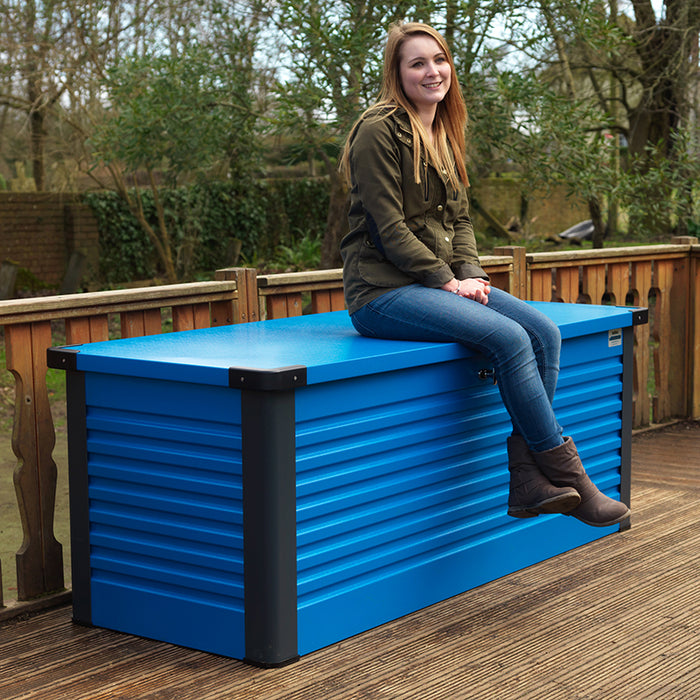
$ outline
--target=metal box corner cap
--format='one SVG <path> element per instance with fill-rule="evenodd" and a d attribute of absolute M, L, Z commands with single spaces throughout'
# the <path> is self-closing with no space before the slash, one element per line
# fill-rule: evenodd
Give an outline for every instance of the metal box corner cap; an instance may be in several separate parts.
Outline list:
<path fill-rule="evenodd" d="M 80 346 L 65 346 L 61 347 L 52 347 L 47 349 L 47 366 L 52 369 L 73 370 L 77 370 L 77 357 L 80 351 Z"/>
<path fill-rule="evenodd" d="M 303 365 L 291 366 L 267 369 L 234 367 L 229 367 L 229 387 L 245 390 L 268 391 L 283 391 L 307 385 L 307 367 Z"/>

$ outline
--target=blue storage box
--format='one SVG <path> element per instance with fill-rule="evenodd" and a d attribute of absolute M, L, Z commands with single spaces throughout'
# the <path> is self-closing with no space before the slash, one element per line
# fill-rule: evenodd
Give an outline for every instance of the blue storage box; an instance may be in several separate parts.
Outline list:
<path fill-rule="evenodd" d="M 51 349 L 48 363 L 67 372 L 74 620 L 204 650 L 265 666 L 283 665 L 307 653 L 616 531 L 617 527 L 595 529 L 563 515 L 518 520 L 507 516 L 508 480 L 506 442 L 511 426 L 485 358 L 456 344 L 375 340 L 357 335 L 345 311 Z M 566 434 L 573 435 L 590 476 L 604 492 L 629 504 L 633 326 L 646 321 L 645 309 L 531 302 L 557 322 L 564 340 L 555 409 Z"/>

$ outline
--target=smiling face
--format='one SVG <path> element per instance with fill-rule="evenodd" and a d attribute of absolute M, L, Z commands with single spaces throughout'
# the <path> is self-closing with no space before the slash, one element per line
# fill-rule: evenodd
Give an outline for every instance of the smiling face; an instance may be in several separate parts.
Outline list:
<path fill-rule="evenodd" d="M 436 40 L 425 34 L 417 34 L 405 40 L 401 47 L 399 68 L 400 80 L 405 94 L 420 114 L 434 114 L 437 104 L 443 100 L 450 88 L 452 71 L 450 63 L 447 57 Z"/>

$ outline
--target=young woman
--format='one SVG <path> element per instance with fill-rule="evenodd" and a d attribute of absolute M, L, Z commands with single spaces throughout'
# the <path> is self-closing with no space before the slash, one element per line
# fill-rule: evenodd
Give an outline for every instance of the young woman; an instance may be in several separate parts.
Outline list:
<path fill-rule="evenodd" d="M 351 184 L 350 231 L 341 244 L 346 302 L 355 328 L 364 336 L 408 340 L 457 341 L 490 357 L 496 370 L 500 392 L 515 429 L 506 443 L 511 477 L 508 513 L 515 517 L 531 517 L 543 513 L 565 513 L 593 526 L 610 526 L 630 515 L 627 506 L 602 494 L 587 477 L 571 437 L 564 437 L 551 407 L 559 371 L 560 336 L 558 329 L 548 318 L 520 300 L 492 286 L 480 265 L 468 209 L 465 151 L 466 109 L 448 46 L 437 30 L 418 22 L 391 26 L 385 50 L 383 81 L 378 101 L 359 118 L 348 138 L 341 164 Z"/>

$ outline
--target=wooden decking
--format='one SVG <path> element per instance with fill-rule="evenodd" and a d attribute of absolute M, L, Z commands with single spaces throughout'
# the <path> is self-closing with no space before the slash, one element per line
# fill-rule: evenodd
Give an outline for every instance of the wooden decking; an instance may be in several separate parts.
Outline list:
<path fill-rule="evenodd" d="M 237 661 L 104 630 L 73 625 L 69 607 L 58 608 L 24 620 L 10 621 L 0 628 L 0 698 L 52 700 L 335 700 L 506 700 L 697 700 L 700 696 L 700 423 L 686 423 L 635 436 L 633 446 L 633 527 L 627 532 L 616 534 L 302 658 L 298 663 L 275 671 L 252 668 Z"/>

